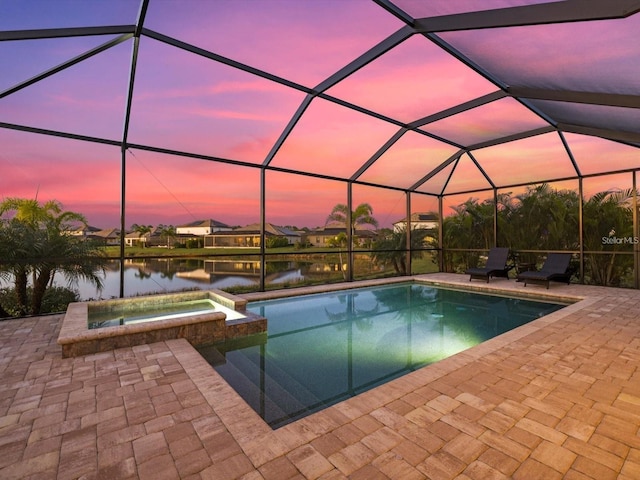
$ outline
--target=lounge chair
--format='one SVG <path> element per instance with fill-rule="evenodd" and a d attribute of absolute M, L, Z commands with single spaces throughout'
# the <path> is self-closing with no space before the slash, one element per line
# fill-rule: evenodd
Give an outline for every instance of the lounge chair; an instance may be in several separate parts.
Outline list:
<path fill-rule="evenodd" d="M 525 288 L 528 282 L 545 284 L 548 290 L 550 281 L 562 281 L 569 284 L 573 271 L 570 267 L 570 263 L 572 255 L 568 253 L 549 253 L 540 271 L 526 271 L 521 273 L 517 276 L 517 280 L 524 283 Z"/>
<path fill-rule="evenodd" d="M 470 268 L 465 273 L 470 275 L 469 282 L 473 279 L 482 279 L 489 283 L 491 277 L 501 277 L 508 278 L 508 273 L 513 267 L 513 265 L 507 265 L 509 254 L 509 248 L 494 247 L 490 249 L 485 267 Z"/>

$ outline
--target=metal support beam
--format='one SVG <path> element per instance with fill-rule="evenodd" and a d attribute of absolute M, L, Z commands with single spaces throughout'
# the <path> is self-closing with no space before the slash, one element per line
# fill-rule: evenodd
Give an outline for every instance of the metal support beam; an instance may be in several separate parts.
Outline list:
<path fill-rule="evenodd" d="M 5 128 L 13 130 L 46 135 L 62 138 L 84 141 L 121 147 L 121 141 L 107 139 L 82 135 L 66 132 L 52 130 L 9 123 L 4 122 L 0 122 L 0 128 Z"/>
<path fill-rule="evenodd" d="M 452 116 L 466 111 L 486 104 L 507 97 L 507 93 L 500 90 L 458 105 L 456 106 L 422 118 L 410 123 L 409 127 L 414 128 L 418 128 L 423 126 Z"/>
<path fill-rule="evenodd" d="M 508 87 L 506 90 L 508 94 L 514 97 L 531 99 L 536 100 L 544 100 L 596 105 L 632 108 L 640 108 L 640 96 L 636 95 L 617 94 L 607 93 L 543 89 L 523 87 Z"/>
<path fill-rule="evenodd" d="M 632 144 L 636 146 L 640 146 L 640 132 L 635 132 L 616 130 L 611 130 L 602 128 L 582 126 L 563 123 L 558 123 L 558 129 L 565 132 L 575 133 L 594 136 L 626 143 Z"/>
<path fill-rule="evenodd" d="M 347 208 L 346 223 L 345 227 L 347 231 L 347 281 L 353 281 L 354 277 L 353 266 L 354 268 L 354 253 L 353 244 L 354 240 L 353 215 L 353 185 L 351 182 L 347 182 Z M 340 269 L 342 272 L 342 265 L 340 265 Z"/>
<path fill-rule="evenodd" d="M 297 83 L 269 73 L 242 63 L 190 44 L 146 28 L 142 28 L 141 33 L 145 36 L 161 42 L 218 62 L 244 71 L 275 82 L 305 93 L 317 93 L 311 89 Z"/>
<path fill-rule="evenodd" d="M 554 2 L 478 11 L 419 19 L 415 20 L 414 25 L 417 32 L 424 33 L 508 27 L 597 20 L 624 18 L 640 11 L 640 0 L 566 0 Z"/>
<path fill-rule="evenodd" d="M 373 0 L 373 2 L 377 4 L 384 9 L 408 25 L 413 25 L 413 18 L 401 9 L 399 8 L 388 0 Z"/>
<path fill-rule="evenodd" d="M 579 209 L 579 215 L 578 217 L 579 223 L 578 227 L 579 231 L 579 268 L 580 282 L 583 283 L 584 281 L 584 267 L 585 263 L 584 254 L 584 224 L 583 220 L 584 212 L 583 205 L 584 207 L 584 201 L 583 178 L 579 178 L 578 181 Z"/>
<path fill-rule="evenodd" d="M 291 118 L 283 131 L 267 155 L 265 161 L 263 162 L 263 166 L 268 166 L 285 141 L 288 137 L 295 126 L 311 103 L 314 97 L 311 95 L 307 95 L 303 100 L 301 104 Z"/>
<path fill-rule="evenodd" d="M 430 172 L 409 188 L 411 191 L 415 190 L 434 176 L 439 173 L 448 166 L 459 158 L 464 152 L 463 150 L 460 150 L 451 156 L 437 167 Z"/>
<path fill-rule="evenodd" d="M 412 247 L 411 236 L 412 232 L 411 219 L 411 194 L 408 192 L 405 193 L 406 203 L 406 220 L 405 235 L 406 233 L 405 245 L 406 253 L 405 262 L 407 266 L 406 274 L 411 276 L 412 272 Z"/>
<path fill-rule="evenodd" d="M 639 172 L 635 171 L 632 174 L 633 197 L 632 198 L 633 214 L 632 218 L 634 239 L 640 238 L 640 227 L 638 224 L 639 219 L 638 216 L 638 207 L 637 176 Z M 634 274 L 634 288 L 640 288 L 640 244 L 634 242 L 633 246 L 634 266 L 633 270 Z"/>
<path fill-rule="evenodd" d="M 120 210 L 120 239 L 119 258 L 120 262 L 119 289 L 119 297 L 124 298 L 124 276 L 125 264 L 124 266 L 125 250 L 126 222 L 126 146 L 122 145 L 121 150 L 121 187 Z"/>
<path fill-rule="evenodd" d="M 42 39 L 63 38 L 83 36 L 117 35 L 128 34 L 134 35 L 136 27 L 135 25 L 119 25 L 115 26 L 82 27 L 72 28 L 39 29 L 35 30 L 0 31 L 0 41 L 33 40 Z"/>
<path fill-rule="evenodd" d="M 259 291 L 265 291 L 266 285 L 265 286 L 266 268 L 266 236 L 265 232 L 266 226 L 266 169 L 262 167 L 260 175 L 260 282 Z"/>
<path fill-rule="evenodd" d="M 362 166 L 357 171 L 350 179 L 352 181 L 356 180 L 374 163 L 392 146 L 409 130 L 402 128 L 397 132 Z"/>
<path fill-rule="evenodd" d="M 467 147 L 468 150 L 474 150 L 483 148 L 502 144 L 518 140 L 524 139 L 543 134 L 548 133 L 555 132 L 556 128 L 550 126 L 522 132 L 502 137 L 487 141 L 474 144 Z"/>
<path fill-rule="evenodd" d="M 444 252 L 443 237 L 444 239 L 443 230 L 443 224 L 444 226 L 443 217 L 443 209 L 444 211 L 443 202 L 443 197 L 441 194 L 438 198 L 438 219 L 439 223 L 438 236 L 439 253 L 438 257 L 439 271 L 442 272 L 444 271 Z"/>
<path fill-rule="evenodd" d="M 498 247 L 498 236 L 499 232 L 498 227 L 498 217 L 499 213 L 498 208 L 498 197 L 497 188 L 493 187 L 493 200 L 494 204 L 493 221 L 493 231 L 494 237 L 493 246 Z"/>
<path fill-rule="evenodd" d="M 129 79 L 127 90 L 127 98 L 125 106 L 122 140 L 123 145 L 125 149 L 127 143 L 133 97 L 133 91 L 137 66 L 137 62 L 139 49 L 139 37 L 134 37 L 133 48 L 132 48 Z"/>
<path fill-rule="evenodd" d="M 474 164 L 478 169 L 489 185 L 495 190 L 497 187 L 491 178 L 486 172 L 484 169 L 472 153 L 473 152 L 467 152 L 467 154 Z"/>
<path fill-rule="evenodd" d="M 351 62 L 345 66 L 316 86 L 315 91 L 322 92 L 330 88 L 364 66 L 376 59 L 396 46 L 411 37 L 414 33 L 412 28 L 405 26 L 400 29 Z"/>
<path fill-rule="evenodd" d="M 98 54 L 131 38 L 133 34 L 124 34 L 99 46 L 45 71 L 10 88 L 0 92 L 0 99 L 25 88 L 35 83 L 60 72 Z"/>
<path fill-rule="evenodd" d="M 572 151 L 568 144 L 564 135 L 559 130 L 558 134 L 564 147 L 567 154 L 578 177 L 582 177 L 582 175 L 579 167 L 576 161 Z"/>

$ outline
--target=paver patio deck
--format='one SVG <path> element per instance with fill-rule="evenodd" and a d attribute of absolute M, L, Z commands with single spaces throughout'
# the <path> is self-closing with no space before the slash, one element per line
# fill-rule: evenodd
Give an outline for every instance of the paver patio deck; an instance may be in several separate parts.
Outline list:
<path fill-rule="evenodd" d="M 209 479 L 405 479 L 578 479 L 640 479 L 640 291 L 558 284 L 547 290 L 498 278 L 489 284 L 469 283 L 467 275 L 433 274 L 422 278 L 455 285 L 584 298 L 575 304 L 438 363 L 422 369 L 274 431 L 259 418 L 185 340 L 175 340 L 64 360 L 56 342 L 62 315 L 0 322 L 0 478 Z"/>

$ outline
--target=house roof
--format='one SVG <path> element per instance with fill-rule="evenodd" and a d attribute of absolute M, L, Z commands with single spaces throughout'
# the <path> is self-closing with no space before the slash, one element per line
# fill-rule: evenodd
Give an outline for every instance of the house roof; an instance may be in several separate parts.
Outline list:
<path fill-rule="evenodd" d="M 191 222 L 183 224 L 177 226 L 177 228 L 189 228 L 187 227 L 196 228 L 194 227 L 209 228 L 213 227 L 222 228 L 228 228 L 230 227 L 226 224 L 213 219 L 207 219 L 205 220 L 198 220 Z"/>
<path fill-rule="evenodd" d="M 429 213 L 421 212 L 416 212 L 411 214 L 410 218 L 410 222 L 414 223 L 415 222 L 438 222 L 438 218 L 437 214 L 432 213 L 428 212 Z M 406 223 L 406 218 L 403 218 L 393 223 L 394 225 Z"/>
<path fill-rule="evenodd" d="M 219 236 L 220 235 L 228 236 L 242 234 L 258 235 L 261 231 L 260 223 L 254 223 L 245 226 L 239 227 L 231 231 L 221 232 L 217 232 L 213 235 Z M 286 228 L 274 225 L 270 223 L 265 223 L 265 234 L 272 236 L 300 236 L 300 233 Z"/>
<path fill-rule="evenodd" d="M 101 230 L 100 228 L 88 225 L 80 225 L 79 227 L 73 228 L 69 230 L 70 232 L 85 233 L 89 233 L 93 234 Z"/>
<path fill-rule="evenodd" d="M 130 232 L 126 233 L 125 237 L 128 238 L 134 238 L 134 239 L 143 237 L 146 238 L 152 237 L 156 237 L 160 235 L 160 229 L 157 227 L 152 227 L 149 233 L 147 233 L 143 235 L 139 235 L 139 233 L 135 231 Z"/>
<path fill-rule="evenodd" d="M 120 230 L 116 228 L 112 228 L 110 229 L 106 229 L 100 230 L 94 233 L 95 236 L 107 238 L 114 238 L 119 236 L 120 234 Z"/>

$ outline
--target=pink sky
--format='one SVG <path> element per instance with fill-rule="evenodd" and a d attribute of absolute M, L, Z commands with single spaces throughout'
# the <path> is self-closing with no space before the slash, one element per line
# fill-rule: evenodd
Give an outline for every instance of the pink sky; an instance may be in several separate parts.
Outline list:
<path fill-rule="evenodd" d="M 128 142 L 235 160 L 259 167 L 304 99 L 304 93 L 145 37 L 141 39 Z M 340 14 L 336 16 L 336 2 L 194 2 L 184 9 L 179 1 L 151 1 L 145 27 L 312 88 L 401 27 L 402 23 L 369 0 L 340 1 Z M 443 34 L 445 39 L 511 78 L 538 86 L 561 84 L 612 89 L 601 70 L 616 69 L 622 94 L 636 89 L 640 63 L 625 63 L 636 47 L 622 41 L 640 20 L 637 14 L 615 31 L 610 22 L 587 26 L 579 24 Z M 210 217 L 233 226 L 260 221 L 260 169 L 160 154 L 132 148 L 126 157 L 126 223 L 179 224 Z M 120 225 L 121 154 L 118 147 L 0 129 L 0 198 L 19 197 L 60 200 L 67 209 L 84 213 L 92 225 L 106 228 Z M 408 123 L 499 89 L 421 36 L 414 36 L 330 89 L 326 93 Z M 0 100 L 0 121 L 121 141 L 132 43 L 128 41 Z M 271 166 L 349 179 L 400 127 L 317 97 L 271 161 Z M 267 171 L 266 218 L 270 223 L 313 227 L 323 225 L 334 204 L 347 202 L 347 182 Z M 557 134 L 548 134 L 473 152 L 488 174 L 500 185 L 572 175 L 572 168 Z M 504 99 L 425 126 L 420 129 L 467 145 L 543 126 L 545 122 L 513 99 Z M 407 188 L 457 151 L 458 147 L 409 131 L 359 177 L 361 181 Z M 43 1 L 26 2 L 23 10 L 13 5 L 0 15 L 0 29 L 38 28 L 135 23 L 136 2 L 114 1 L 108 13 L 102 3 L 62 2 L 59 10 L 51 11 Z M 0 42 L 1 91 L 113 38 L 109 37 Z M 640 165 L 638 149 L 585 135 L 567 134 L 567 140 L 583 173 L 598 173 L 613 168 L 633 168 Z M 369 202 L 383 227 L 404 216 L 405 200 L 401 191 L 354 185 L 354 204 Z M 489 186 L 466 154 L 459 163 L 444 193 L 453 193 Z M 419 188 L 419 192 L 440 194 L 451 169 L 446 169 Z M 438 208 L 433 196 L 417 195 L 412 202 L 413 212 Z M 609 53 L 601 40 L 589 38 L 593 31 L 611 36 L 623 52 Z M 577 55 L 587 42 L 595 55 L 584 62 Z M 561 58 L 555 62 L 548 49 L 561 39 Z M 447 13 L 447 3 L 433 3 L 434 13 Z M 423 12 L 424 7 L 406 0 L 407 9 Z M 562 68 L 571 57 L 572 68 Z M 458 2 L 457 11 L 469 9 Z M 614 176 L 600 182 L 608 186 Z M 506 0 L 490 4 L 504 6 Z"/>

